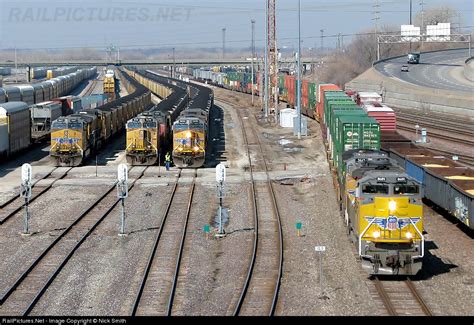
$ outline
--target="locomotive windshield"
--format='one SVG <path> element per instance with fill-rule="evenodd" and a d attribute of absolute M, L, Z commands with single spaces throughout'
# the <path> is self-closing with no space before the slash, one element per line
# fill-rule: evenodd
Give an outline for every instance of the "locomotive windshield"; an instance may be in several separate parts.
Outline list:
<path fill-rule="evenodd" d="M 398 195 L 411 194 L 418 194 L 419 192 L 419 186 L 417 185 L 408 185 L 404 184 L 402 185 L 396 184 L 398 185 L 394 185 L 394 194 Z"/>
<path fill-rule="evenodd" d="M 146 128 L 155 128 L 157 127 L 157 123 L 154 121 L 147 121 L 143 122 L 143 127 Z"/>
<path fill-rule="evenodd" d="M 68 128 L 71 129 L 82 129 L 82 123 L 80 122 L 69 122 L 68 124 Z"/>
<path fill-rule="evenodd" d="M 389 187 L 388 185 L 374 184 L 363 184 L 362 187 L 362 192 L 366 194 L 389 194 Z"/>
<path fill-rule="evenodd" d="M 53 121 L 51 128 L 54 129 L 63 129 L 67 128 L 67 123 L 62 121 Z"/>
<path fill-rule="evenodd" d="M 141 122 L 137 121 L 131 121 L 127 123 L 127 128 L 130 129 L 134 129 L 141 128 Z"/>

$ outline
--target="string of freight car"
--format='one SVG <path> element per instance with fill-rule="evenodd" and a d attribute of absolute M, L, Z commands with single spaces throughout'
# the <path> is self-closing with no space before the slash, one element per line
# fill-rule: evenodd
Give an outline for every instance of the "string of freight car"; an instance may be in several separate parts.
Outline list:
<path fill-rule="evenodd" d="M 409 176 L 417 179 L 426 190 L 425 178 L 428 179 L 430 174 L 435 176 L 438 186 L 436 190 L 425 192 L 424 197 L 432 201 L 472 229 L 474 225 L 474 177 L 471 177 L 472 169 L 445 157 L 439 157 L 439 154 L 416 145 L 398 133 L 396 129 L 396 114 L 382 105 L 380 95 L 376 94 L 375 100 L 363 93 L 356 94 L 348 92 L 352 97 L 345 96 L 344 92 L 336 85 L 323 83 L 313 83 L 303 80 L 303 90 L 302 113 L 307 116 L 316 120 L 320 123 L 323 135 L 330 140 L 332 136 L 329 131 L 341 123 L 337 110 L 355 111 L 354 115 L 361 114 L 361 110 L 376 119 L 380 127 L 380 144 L 383 150 L 387 152 L 389 156 L 398 159 L 399 165 L 404 168 Z M 249 86 L 245 81 L 250 79 L 241 75 L 249 73 L 243 71 L 231 73 L 210 71 L 199 69 L 194 69 L 191 74 L 195 80 L 231 90 L 248 93 Z M 280 99 L 286 101 L 290 107 L 295 107 L 296 81 L 295 76 L 279 75 L 279 82 Z M 354 100 L 362 104 L 364 95 L 373 102 L 378 103 L 372 111 L 355 104 Z M 410 147 L 410 151 L 401 157 L 396 154 L 397 149 Z M 337 103 L 337 98 L 324 96 L 335 91 L 342 98 L 342 102 Z M 451 170 L 452 174 L 447 178 L 440 172 L 446 169 Z M 334 149 L 329 140 L 328 154 L 334 156 Z M 344 139 L 338 138 L 337 142 L 340 149 L 341 142 L 345 146 Z M 254 85 L 257 95 L 259 90 L 258 83 Z M 421 156 L 421 160 L 413 161 L 417 156 Z M 439 196 L 445 196 L 446 200 L 438 199 Z M 335 162 L 342 165 L 341 161 Z M 339 151 L 335 159 L 340 155 Z M 307 100 L 304 98 L 307 93 Z M 344 102 L 345 107 L 341 106 Z"/>
<path fill-rule="evenodd" d="M 121 133 L 125 128 L 127 121 L 148 109 L 151 105 L 151 92 L 126 74 L 122 74 L 119 69 L 115 71 L 121 76 L 122 82 L 127 90 L 129 95 L 114 100 L 94 109 L 90 109 L 82 110 L 74 114 L 61 117 L 55 120 L 52 125 L 50 155 L 55 162 L 56 166 L 79 166 L 89 157 L 98 151 L 115 136 Z"/>

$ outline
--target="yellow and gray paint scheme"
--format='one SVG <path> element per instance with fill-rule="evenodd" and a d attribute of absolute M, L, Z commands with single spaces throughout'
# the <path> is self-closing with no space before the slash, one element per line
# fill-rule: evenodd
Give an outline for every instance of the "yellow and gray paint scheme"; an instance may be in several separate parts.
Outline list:
<path fill-rule="evenodd" d="M 355 243 L 364 268 L 369 274 L 411 275 L 415 274 L 421 269 L 424 252 L 422 188 L 416 180 L 409 176 L 385 153 L 377 151 L 354 151 L 349 159 L 345 160 L 346 166 L 343 188 L 343 205 L 346 223 L 351 237 Z"/>
<path fill-rule="evenodd" d="M 132 165 L 153 165 L 157 163 L 159 155 L 164 152 L 168 135 L 169 126 L 168 125 L 168 119 L 160 112 L 145 112 L 128 121 L 126 127 L 127 138 L 126 139 L 126 158 L 128 163 Z"/>
<path fill-rule="evenodd" d="M 100 134 L 99 120 L 95 115 L 83 114 L 74 114 L 68 116 L 59 118 L 52 123 L 51 132 L 51 144 L 50 155 L 55 161 L 57 166 L 79 166 L 85 158 L 89 157 L 92 151 L 96 148 Z"/>
<path fill-rule="evenodd" d="M 173 124 L 173 149 L 172 156 L 173 162 L 176 166 L 181 168 L 188 167 L 194 168 L 203 166 L 205 160 L 206 150 L 207 123 L 206 119 L 193 116 L 186 116 L 183 110 L 183 116 L 180 116 L 178 120 Z"/>

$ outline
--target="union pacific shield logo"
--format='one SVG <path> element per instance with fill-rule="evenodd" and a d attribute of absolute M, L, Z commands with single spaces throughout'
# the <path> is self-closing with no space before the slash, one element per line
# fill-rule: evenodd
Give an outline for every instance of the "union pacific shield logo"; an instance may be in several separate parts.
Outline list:
<path fill-rule="evenodd" d="M 390 230 L 396 230 L 398 227 L 398 218 L 393 216 L 389 216 L 387 220 L 387 229 Z"/>

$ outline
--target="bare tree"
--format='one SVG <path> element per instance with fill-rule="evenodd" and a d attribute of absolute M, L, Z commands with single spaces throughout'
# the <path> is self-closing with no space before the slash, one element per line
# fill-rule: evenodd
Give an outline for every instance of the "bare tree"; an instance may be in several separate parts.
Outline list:
<path fill-rule="evenodd" d="M 452 30 L 454 25 L 459 24 L 460 14 L 456 9 L 448 5 L 444 5 L 440 6 L 433 7 L 428 9 L 423 12 L 419 12 L 416 16 L 414 20 L 415 25 L 418 26 L 436 25 L 439 23 L 452 23 Z"/>

